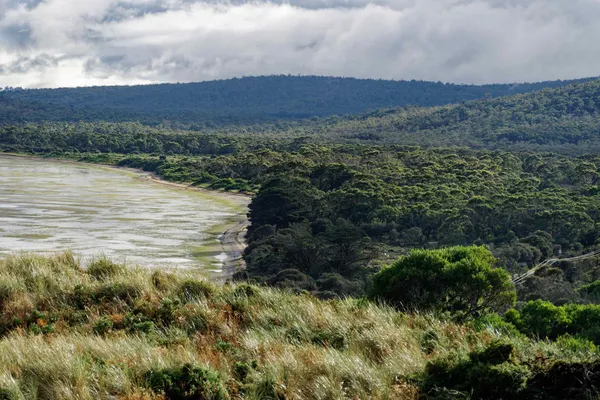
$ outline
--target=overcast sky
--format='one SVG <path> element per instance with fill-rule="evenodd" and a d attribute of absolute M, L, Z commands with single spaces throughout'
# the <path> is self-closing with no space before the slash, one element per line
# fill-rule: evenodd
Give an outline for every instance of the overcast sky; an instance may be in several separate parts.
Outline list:
<path fill-rule="evenodd" d="M 301 0 L 260 2 L 239 0 L 0 0 L 0 86 L 45 87 L 199 81 L 249 75 L 306 74 L 395 79 L 417 79 L 467 83 L 516 82 L 575 78 L 600 75 L 600 0 Z"/>

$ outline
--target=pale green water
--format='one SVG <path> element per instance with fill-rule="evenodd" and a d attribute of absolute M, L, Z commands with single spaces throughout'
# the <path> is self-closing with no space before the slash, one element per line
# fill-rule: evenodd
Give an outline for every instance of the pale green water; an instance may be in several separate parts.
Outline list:
<path fill-rule="evenodd" d="M 20 251 L 42 252 L 72 250 L 83 258 L 105 255 L 115 260 L 145 266 L 203 267 L 214 273 L 219 273 L 219 262 L 199 256 L 198 249 L 214 244 L 217 237 L 206 232 L 237 213 L 232 207 L 200 193 L 180 190 L 144 180 L 134 174 L 94 166 L 0 155 L 0 255 Z"/>

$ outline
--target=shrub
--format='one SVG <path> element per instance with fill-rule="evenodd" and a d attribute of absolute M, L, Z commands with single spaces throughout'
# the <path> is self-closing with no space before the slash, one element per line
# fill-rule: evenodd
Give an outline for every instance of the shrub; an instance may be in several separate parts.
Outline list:
<path fill-rule="evenodd" d="M 83 309 L 93 303 L 94 303 L 94 299 L 95 293 L 90 287 L 79 284 L 77 284 L 74 288 L 73 292 L 70 297 L 72 305 L 78 309 Z"/>
<path fill-rule="evenodd" d="M 149 319 L 146 315 L 139 313 L 133 314 L 131 313 L 125 316 L 124 323 L 124 327 L 130 332 L 136 332 L 149 333 L 155 331 L 155 326 L 154 322 Z"/>
<path fill-rule="evenodd" d="M 219 340 L 215 346 L 218 351 L 224 353 L 231 351 L 233 349 L 233 345 L 227 341 Z"/>
<path fill-rule="evenodd" d="M 289 289 L 298 292 L 305 291 L 314 291 L 318 288 L 313 278 L 295 269 L 286 269 L 279 272 L 274 276 L 270 278 L 267 282 L 269 285 L 284 289 Z"/>
<path fill-rule="evenodd" d="M 569 334 L 567 334 L 557 338 L 555 342 L 558 347 L 565 350 L 570 351 L 574 353 L 593 353 L 597 352 L 597 348 L 595 344 L 591 341 L 583 337 L 574 337 Z"/>
<path fill-rule="evenodd" d="M 95 321 L 93 328 L 94 333 L 102 335 L 107 333 L 108 332 L 112 329 L 113 325 L 112 321 L 107 317 L 102 317 Z"/>
<path fill-rule="evenodd" d="M 156 393 L 164 393 L 168 399 L 177 400 L 194 400 L 198 399 L 207 400 L 225 400 L 230 398 L 228 393 L 218 373 L 211 369 L 194 366 L 187 364 L 182 367 L 158 370 L 152 370 L 145 374 L 144 379 L 149 388 Z"/>
<path fill-rule="evenodd" d="M 361 293 L 364 293 L 364 284 L 359 281 L 353 281 L 345 278 L 339 274 L 335 273 L 328 273 L 321 275 L 321 278 L 317 282 L 318 288 L 320 292 L 335 293 L 336 297 L 351 296 L 355 296 Z"/>
<path fill-rule="evenodd" d="M 372 287 L 369 294 L 370 298 L 386 301 L 400 308 L 410 310 L 433 310 L 443 312 L 448 311 L 464 317 L 473 317 L 482 313 L 502 311 L 514 304 L 516 299 L 516 293 L 509 276 L 504 270 L 492 267 L 496 260 L 486 248 L 474 246 L 466 247 L 458 246 L 437 250 L 414 250 L 407 256 L 400 259 L 374 276 Z"/>
<path fill-rule="evenodd" d="M 426 372 L 421 384 L 425 398 L 458 398 L 463 397 L 477 399 L 507 399 L 518 398 L 520 392 L 524 387 L 529 374 L 529 369 L 511 361 L 515 350 L 511 344 L 495 342 L 482 351 L 471 353 L 468 358 L 453 354 L 443 358 L 429 362 L 426 367 Z M 456 395 L 462 393 L 461 397 Z M 451 397 L 450 393 L 455 393 Z"/>
<path fill-rule="evenodd" d="M 539 300 L 531 301 L 525 304 L 520 313 L 520 328 L 525 334 L 541 337 L 555 338 L 567 332 L 571 321 L 569 319 L 567 313 L 563 307 L 556 306 L 550 302 Z"/>
<path fill-rule="evenodd" d="M 581 286 L 576 290 L 581 294 L 587 296 L 590 300 L 596 302 L 600 302 L 600 280 L 597 280 L 589 284 Z"/>
<path fill-rule="evenodd" d="M 250 367 L 247 363 L 241 362 L 235 362 L 233 368 L 233 372 L 236 379 L 241 382 L 244 382 L 250 373 L 251 371 L 251 365 Z"/>

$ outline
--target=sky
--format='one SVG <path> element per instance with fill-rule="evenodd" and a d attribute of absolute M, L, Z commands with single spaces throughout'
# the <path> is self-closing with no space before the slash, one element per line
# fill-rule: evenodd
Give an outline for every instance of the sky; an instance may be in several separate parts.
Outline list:
<path fill-rule="evenodd" d="M 220 0 L 0 0 L 0 87 L 56 87 L 201 81 L 253 75 L 283 74 L 343 76 L 389 79 L 415 79 L 462 83 L 504 83 L 600 76 L 600 0 L 272 0 L 268 1 Z"/>

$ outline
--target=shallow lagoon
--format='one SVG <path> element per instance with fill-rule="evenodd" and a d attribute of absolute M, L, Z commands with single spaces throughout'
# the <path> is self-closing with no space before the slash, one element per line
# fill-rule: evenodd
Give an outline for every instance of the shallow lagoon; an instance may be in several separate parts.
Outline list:
<path fill-rule="evenodd" d="M 214 253 L 216 240 L 215 227 L 240 214 L 240 210 L 220 199 L 198 192 L 181 190 L 149 181 L 139 174 L 115 169 L 83 164 L 0 155 L 0 255 L 20 251 L 46 252 L 72 250 L 83 259 L 105 255 L 115 260 L 144 266 L 201 267 L 218 275 L 220 263 Z"/>

